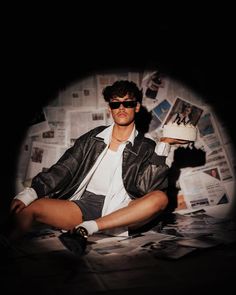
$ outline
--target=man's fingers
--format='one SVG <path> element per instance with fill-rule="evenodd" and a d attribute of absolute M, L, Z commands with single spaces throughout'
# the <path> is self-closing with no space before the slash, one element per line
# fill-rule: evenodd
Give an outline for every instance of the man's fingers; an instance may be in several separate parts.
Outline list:
<path fill-rule="evenodd" d="M 14 201 L 13 201 L 11 205 L 10 210 L 11 212 L 14 211 L 17 206 L 18 203 Z"/>
<path fill-rule="evenodd" d="M 171 144 L 185 144 L 190 142 L 187 140 L 178 139 L 165 137 L 163 137 L 162 136 L 161 141 L 164 142 Z"/>
<path fill-rule="evenodd" d="M 12 202 L 10 210 L 12 212 L 18 213 L 26 207 L 24 203 L 21 201 L 16 199 L 15 198 Z"/>
<path fill-rule="evenodd" d="M 17 206 L 14 212 L 17 213 L 18 213 L 24 209 L 25 207 L 25 205 L 21 205 Z"/>

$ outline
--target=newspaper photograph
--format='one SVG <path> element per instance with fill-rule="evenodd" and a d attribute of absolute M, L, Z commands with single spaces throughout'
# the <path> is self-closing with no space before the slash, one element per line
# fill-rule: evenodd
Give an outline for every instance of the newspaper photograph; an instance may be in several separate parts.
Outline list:
<path fill-rule="evenodd" d="M 185 199 L 185 197 L 182 191 L 181 190 L 178 192 L 177 199 L 177 209 L 176 207 L 175 211 L 184 210 L 182 209 L 187 209 L 187 205 Z"/>
<path fill-rule="evenodd" d="M 167 97 L 168 83 L 168 79 L 162 74 L 157 71 L 148 71 L 144 72 L 141 84 L 141 88 L 143 89 L 143 103 L 150 112 L 154 107 L 156 107 L 159 102 L 159 99 L 163 100 L 168 98 Z"/>
<path fill-rule="evenodd" d="M 181 123 L 186 124 L 190 123 L 195 126 L 198 122 L 202 114 L 203 110 L 203 109 L 191 103 L 190 102 L 179 97 L 177 97 L 174 102 L 167 116 L 162 125 L 163 126 L 170 122 L 179 124 Z"/>
<path fill-rule="evenodd" d="M 160 121 L 164 121 L 165 118 L 167 114 L 171 107 L 171 103 L 167 100 L 165 99 L 159 103 L 152 111 L 152 112 Z"/>

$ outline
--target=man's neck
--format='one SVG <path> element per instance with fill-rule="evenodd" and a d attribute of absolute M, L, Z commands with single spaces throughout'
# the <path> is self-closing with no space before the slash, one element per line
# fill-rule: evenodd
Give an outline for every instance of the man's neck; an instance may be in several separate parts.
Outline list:
<path fill-rule="evenodd" d="M 112 136 L 118 140 L 123 141 L 127 140 L 130 136 L 133 130 L 134 126 L 134 122 L 133 122 L 127 126 L 123 126 L 115 124 L 113 128 L 112 135 Z"/>

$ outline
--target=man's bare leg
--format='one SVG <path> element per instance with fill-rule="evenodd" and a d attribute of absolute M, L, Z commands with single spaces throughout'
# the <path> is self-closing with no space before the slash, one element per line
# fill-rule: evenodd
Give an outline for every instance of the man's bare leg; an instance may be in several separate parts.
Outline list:
<path fill-rule="evenodd" d="M 62 229 L 69 230 L 73 229 L 76 225 L 82 222 L 82 213 L 79 207 L 73 202 L 67 200 L 47 199 L 43 198 L 35 201 L 18 213 L 15 216 L 14 228 L 12 230 L 9 234 L 9 239 L 14 240 L 20 237 L 31 229 L 32 226 L 35 221 L 49 225 L 58 228 Z"/>
<path fill-rule="evenodd" d="M 140 223 L 144 221 L 148 220 L 152 217 L 157 213 L 165 209 L 168 203 L 168 199 L 165 193 L 158 191 L 154 191 L 138 199 L 131 201 L 128 206 L 111 213 L 95 220 L 98 226 L 99 231 L 100 230 L 113 229 L 118 227 L 127 226 Z"/>

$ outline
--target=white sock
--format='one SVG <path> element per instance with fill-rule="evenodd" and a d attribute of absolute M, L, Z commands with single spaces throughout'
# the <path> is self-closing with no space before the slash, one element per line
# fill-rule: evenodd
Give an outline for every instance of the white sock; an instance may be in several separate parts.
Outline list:
<path fill-rule="evenodd" d="M 99 230 L 97 224 L 94 220 L 89 220 L 91 221 L 85 221 L 80 224 L 77 226 L 75 227 L 78 228 L 80 226 L 84 227 L 88 232 L 88 235 L 91 235 Z"/>

